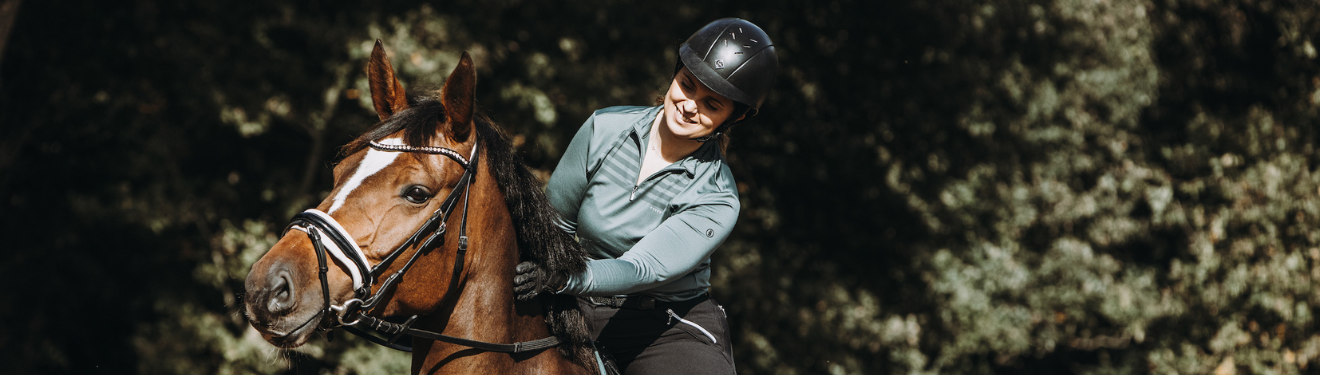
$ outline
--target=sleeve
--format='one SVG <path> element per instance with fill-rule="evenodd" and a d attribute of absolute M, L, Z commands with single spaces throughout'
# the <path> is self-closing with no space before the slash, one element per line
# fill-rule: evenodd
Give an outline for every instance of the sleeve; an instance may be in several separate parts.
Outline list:
<path fill-rule="evenodd" d="M 547 196 L 551 204 L 558 212 L 559 216 L 557 224 L 565 231 L 572 234 L 576 233 L 578 213 L 588 185 L 588 176 L 590 145 L 594 132 L 594 125 L 595 113 L 581 126 L 572 140 L 553 173 L 547 186 Z"/>
<path fill-rule="evenodd" d="M 641 239 L 637 244 L 617 259 L 604 259 L 588 261 L 586 272 L 570 276 L 566 286 L 561 292 L 574 295 L 607 296 L 626 294 L 652 289 L 682 277 L 695 269 L 715 251 L 731 232 L 738 216 L 739 204 L 736 193 L 724 192 L 700 204 L 695 204 L 663 221 L 661 225 Z"/>

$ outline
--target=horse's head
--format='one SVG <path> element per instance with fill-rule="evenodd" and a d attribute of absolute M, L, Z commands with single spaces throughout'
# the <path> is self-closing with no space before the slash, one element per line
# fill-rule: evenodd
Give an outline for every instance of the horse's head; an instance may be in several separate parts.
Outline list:
<path fill-rule="evenodd" d="M 315 329 L 335 322 L 337 316 L 326 307 L 345 307 L 344 302 L 377 294 L 385 277 L 403 266 L 417 251 L 424 251 L 415 268 L 404 280 L 427 279 L 411 284 L 407 291 L 385 291 L 371 310 L 385 315 L 425 313 L 436 309 L 446 298 L 447 282 L 455 271 L 442 265 L 460 258 L 452 251 L 418 250 L 429 236 L 445 223 L 454 228 L 466 219 L 467 199 L 455 199 L 452 208 L 458 213 L 429 221 L 454 190 L 459 189 L 458 198 L 463 198 L 467 159 L 477 146 L 473 125 L 476 74 L 471 60 L 465 52 L 440 92 L 440 98 L 407 99 L 378 40 L 367 67 L 373 103 L 381 122 L 344 148 L 347 156 L 333 168 L 334 190 L 305 219 L 298 219 L 269 252 L 253 265 L 246 281 L 246 315 L 267 341 L 279 347 L 295 347 L 304 343 Z M 442 232 L 430 247 L 455 248 L 451 234 Z M 449 154 L 438 152 L 415 152 L 420 147 L 430 150 L 449 150 Z M 371 268 L 383 264 L 376 273 Z"/>

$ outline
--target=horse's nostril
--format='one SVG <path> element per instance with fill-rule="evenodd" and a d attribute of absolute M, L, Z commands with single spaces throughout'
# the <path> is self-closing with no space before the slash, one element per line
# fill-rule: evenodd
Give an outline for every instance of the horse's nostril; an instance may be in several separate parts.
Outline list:
<path fill-rule="evenodd" d="M 282 270 L 273 275 L 270 286 L 270 291 L 267 309 L 270 313 L 278 314 L 286 312 L 294 306 L 296 292 L 291 282 L 290 273 L 286 270 Z"/>
<path fill-rule="evenodd" d="M 280 277 L 273 289 L 274 294 L 275 298 L 284 299 L 288 299 L 289 290 L 288 283 L 286 278 Z"/>

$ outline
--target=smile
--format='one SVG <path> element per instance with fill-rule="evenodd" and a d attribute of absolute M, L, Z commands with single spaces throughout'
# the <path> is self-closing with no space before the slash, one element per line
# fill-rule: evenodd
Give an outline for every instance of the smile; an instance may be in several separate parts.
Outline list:
<path fill-rule="evenodd" d="M 683 125 L 699 125 L 696 121 L 689 120 L 684 116 L 682 111 L 677 108 L 677 103 L 672 104 L 672 110 L 671 121 L 676 124 Z"/>

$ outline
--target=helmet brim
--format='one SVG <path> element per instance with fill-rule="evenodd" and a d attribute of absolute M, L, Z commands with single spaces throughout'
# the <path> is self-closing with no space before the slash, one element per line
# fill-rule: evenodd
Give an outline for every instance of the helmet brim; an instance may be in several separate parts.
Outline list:
<path fill-rule="evenodd" d="M 704 62 L 702 58 L 685 43 L 681 46 L 679 51 L 680 59 L 685 67 L 703 84 L 718 94 L 731 100 L 750 106 L 749 116 L 754 115 L 758 110 L 759 104 L 752 96 L 737 88 Z"/>

